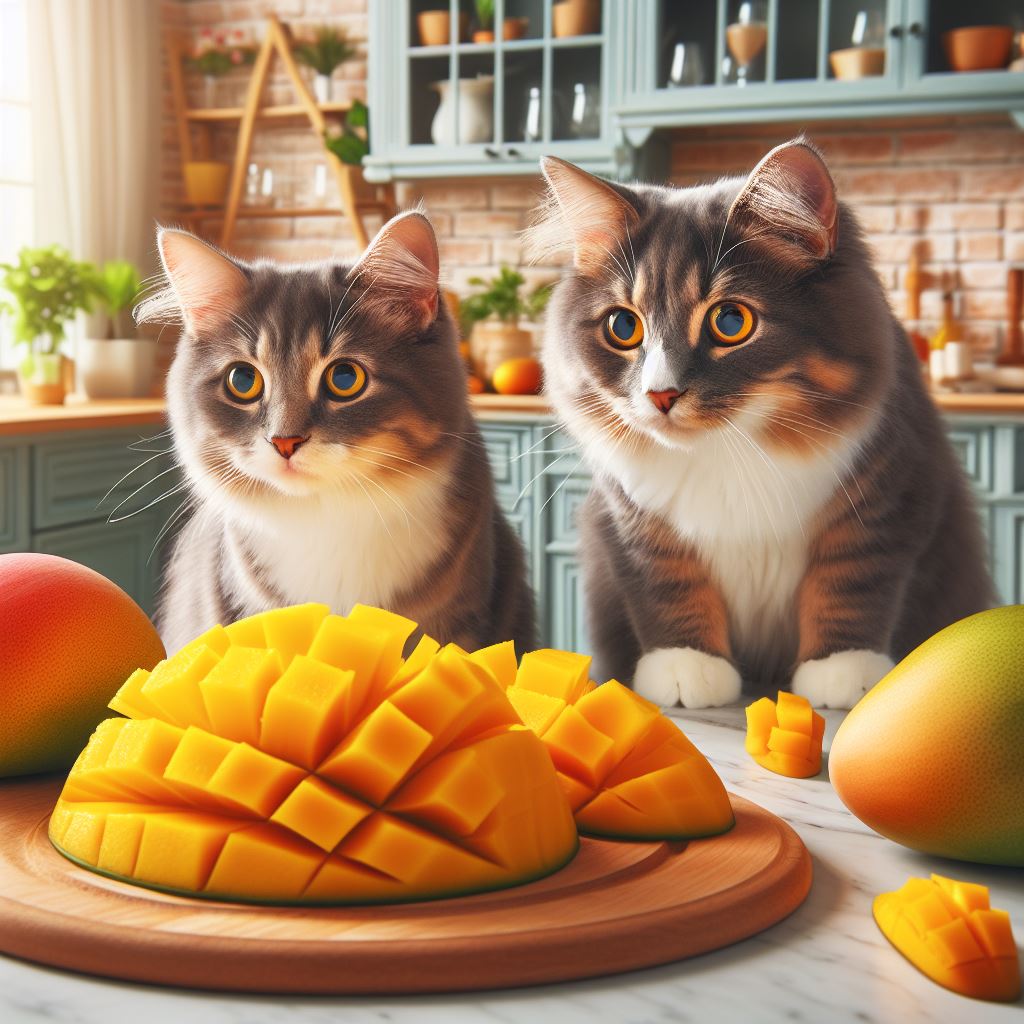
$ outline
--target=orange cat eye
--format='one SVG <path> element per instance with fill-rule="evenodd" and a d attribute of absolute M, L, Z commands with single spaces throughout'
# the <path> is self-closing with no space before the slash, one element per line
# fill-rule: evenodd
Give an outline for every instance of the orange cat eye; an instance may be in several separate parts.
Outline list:
<path fill-rule="evenodd" d="M 644 328 L 643 323 L 639 315 L 631 310 L 624 308 L 615 308 L 609 313 L 604 322 L 604 336 L 609 345 L 616 349 L 627 351 L 637 348 L 642 342 L 644 338 Z"/>
<path fill-rule="evenodd" d="M 325 371 L 323 380 L 328 396 L 337 401 L 345 401 L 354 399 L 364 391 L 367 383 L 367 375 L 362 366 L 346 359 L 332 364 Z"/>
<path fill-rule="evenodd" d="M 744 304 L 730 301 L 718 304 L 709 312 L 707 320 L 710 331 L 717 343 L 725 345 L 734 345 L 745 341 L 753 331 L 755 324 L 753 312 Z"/>
<path fill-rule="evenodd" d="M 225 387 L 229 396 L 237 402 L 247 404 L 255 401 L 262 395 L 264 388 L 264 382 L 260 371 L 253 365 L 246 363 L 234 363 L 228 369 L 224 377 Z"/>

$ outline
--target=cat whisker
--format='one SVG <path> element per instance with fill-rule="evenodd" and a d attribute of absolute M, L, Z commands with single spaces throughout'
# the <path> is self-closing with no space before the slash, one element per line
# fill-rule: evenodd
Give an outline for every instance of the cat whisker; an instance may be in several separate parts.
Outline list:
<path fill-rule="evenodd" d="M 778 545 L 782 548 L 781 536 L 778 530 L 777 525 L 769 507 L 768 493 L 761 484 L 756 475 L 747 475 L 757 488 L 761 500 L 762 506 Z M 740 428 L 727 416 L 723 415 L 723 420 L 739 435 L 741 439 L 766 461 L 766 465 L 771 466 L 770 462 L 761 450 L 744 431 Z"/>
<path fill-rule="evenodd" d="M 562 424 L 558 423 L 543 435 L 539 440 L 519 454 L 513 457 L 508 461 L 517 461 L 531 454 L 535 453 L 536 448 L 543 443 L 560 429 L 562 429 Z"/>
<path fill-rule="evenodd" d="M 368 451 L 373 452 L 373 449 L 365 448 L 358 445 L 350 444 L 346 446 L 353 458 L 359 458 L 365 462 L 388 472 L 393 473 L 415 480 L 418 478 L 415 475 L 393 466 L 355 455 L 355 451 Z"/>
<path fill-rule="evenodd" d="M 581 456 L 577 456 L 577 463 L 572 469 L 568 471 L 562 480 L 543 503 L 538 511 L 535 515 L 539 516 L 562 488 L 568 483 L 571 478 L 571 474 L 582 464 L 583 460 Z"/>
<path fill-rule="evenodd" d="M 133 517 L 147 510 L 166 498 L 182 491 L 188 486 L 187 482 L 181 482 L 163 493 L 151 501 L 141 508 L 128 513 L 126 515 L 114 518 L 113 513 L 108 517 L 107 522 L 112 524 L 120 522 Z"/>
<path fill-rule="evenodd" d="M 108 490 L 98 501 L 94 507 L 98 509 L 119 485 L 136 472 L 141 469 L 154 460 L 174 450 L 172 449 L 161 450 L 147 458 L 124 474 L 121 478 L 112 485 Z"/>
<path fill-rule="evenodd" d="M 363 482 L 358 474 L 353 474 L 348 478 L 355 482 L 360 488 L 371 504 L 375 511 L 390 539 L 394 542 L 394 538 L 385 518 L 370 493 L 365 487 Z"/>
<path fill-rule="evenodd" d="M 118 511 L 121 507 L 151 484 L 162 477 L 178 469 L 178 465 L 174 465 L 152 477 L 118 503 L 111 511 L 111 516 Z M 118 521 L 108 517 L 109 522 Z"/>
<path fill-rule="evenodd" d="M 525 495 L 532 485 L 546 472 L 563 460 L 567 456 L 563 455 L 543 467 L 527 482 L 517 496 L 513 504 L 513 509 L 517 508 L 520 501 Z"/>
<path fill-rule="evenodd" d="M 169 533 L 173 526 L 189 508 L 195 497 L 190 494 L 177 507 L 163 524 L 157 534 L 146 561 L 146 565 L 148 566 L 160 543 L 162 538 Z"/>
<path fill-rule="evenodd" d="M 364 451 L 367 451 L 406 463 L 414 466 L 439 477 L 443 475 L 433 468 L 415 460 L 404 457 L 384 449 L 380 449 L 365 445 L 352 445 Z"/>

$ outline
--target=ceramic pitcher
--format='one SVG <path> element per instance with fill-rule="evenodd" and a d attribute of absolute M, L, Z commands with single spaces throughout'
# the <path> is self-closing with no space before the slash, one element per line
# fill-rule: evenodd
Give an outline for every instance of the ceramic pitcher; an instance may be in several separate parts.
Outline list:
<path fill-rule="evenodd" d="M 475 78 L 457 80 L 458 93 L 451 90 L 452 83 L 449 79 L 431 83 L 431 87 L 439 92 L 441 100 L 431 125 L 431 138 L 436 145 L 447 145 L 488 142 L 493 140 L 493 76 L 480 76 Z M 458 123 L 454 122 L 456 105 L 458 110 Z"/>

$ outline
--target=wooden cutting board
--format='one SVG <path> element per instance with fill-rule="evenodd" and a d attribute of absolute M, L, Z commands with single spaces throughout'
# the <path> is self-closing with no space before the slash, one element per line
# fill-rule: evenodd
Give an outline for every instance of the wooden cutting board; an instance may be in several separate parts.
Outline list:
<path fill-rule="evenodd" d="M 49 777 L 0 782 L 0 952 L 89 974 L 194 988 L 272 993 L 369 994 L 453 991 L 522 986 L 611 974 L 686 958 L 733 943 L 769 927 L 798 907 L 810 890 L 812 865 L 805 847 L 788 824 L 756 805 L 733 794 L 736 827 L 724 836 L 684 843 L 623 843 L 584 839 L 575 860 L 554 875 L 521 887 L 463 898 L 402 905 L 347 908 L 260 907 L 177 897 L 110 880 L 74 865 L 51 848 L 46 825 L 63 780 Z"/>

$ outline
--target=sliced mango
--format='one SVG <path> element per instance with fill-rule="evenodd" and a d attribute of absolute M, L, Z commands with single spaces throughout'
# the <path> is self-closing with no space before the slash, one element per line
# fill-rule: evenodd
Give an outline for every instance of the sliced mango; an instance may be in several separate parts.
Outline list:
<path fill-rule="evenodd" d="M 883 934 L 912 964 L 937 983 L 967 996 L 994 1001 L 1016 1001 L 1021 995 L 1021 974 L 1018 954 L 1007 912 L 990 907 L 988 887 L 959 881 L 932 874 L 930 879 L 910 878 L 898 891 L 880 894 L 873 902 L 873 915 Z"/>
<path fill-rule="evenodd" d="M 651 839 L 683 839 L 714 835 L 729 829 L 734 822 L 731 804 L 722 782 L 710 764 L 657 707 L 613 679 L 598 687 L 589 680 L 590 658 L 568 652 L 544 650 L 524 655 L 514 682 L 505 693 L 523 723 L 542 739 L 556 768 L 560 782 L 581 832 L 618 838 Z"/>
<path fill-rule="evenodd" d="M 533 733 L 523 728 L 494 672 L 508 673 L 508 647 L 476 660 L 457 647 L 421 637 L 407 661 L 402 654 L 416 623 L 389 612 L 358 606 L 344 619 L 316 604 L 266 612 L 222 629 L 214 627 L 148 673 L 135 673 L 121 688 L 111 704 L 128 717 L 102 721 L 77 760 L 51 818 L 50 837 L 56 847 L 83 864 L 126 880 L 182 893 L 251 901 L 351 903 L 434 898 L 517 884 L 555 870 L 573 856 L 578 840 L 572 813 L 548 753 Z M 569 686 L 580 677 L 555 658 Z"/>
<path fill-rule="evenodd" d="M 747 727 L 745 748 L 758 764 L 776 773 L 797 778 L 812 777 L 820 772 L 825 721 L 822 716 L 814 712 L 806 698 L 779 690 L 777 703 L 766 696 L 746 707 Z"/>

